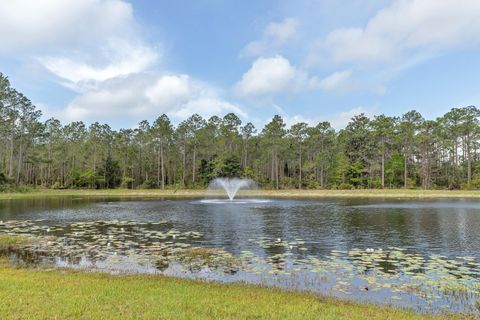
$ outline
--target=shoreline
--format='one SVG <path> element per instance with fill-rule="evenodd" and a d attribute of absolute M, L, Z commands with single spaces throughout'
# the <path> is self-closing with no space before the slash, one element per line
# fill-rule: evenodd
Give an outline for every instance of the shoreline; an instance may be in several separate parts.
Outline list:
<path fill-rule="evenodd" d="M 390 306 L 356 302 L 304 292 L 240 283 L 225 284 L 212 281 L 204 281 L 157 275 L 134 275 L 128 274 L 114 275 L 102 272 L 65 269 L 53 269 L 49 270 L 17 268 L 9 264 L 4 258 L 0 258 L 0 298 L 3 302 L 0 306 L 0 314 L 7 318 L 12 317 L 34 319 L 57 318 L 115 319 L 119 317 L 123 319 L 192 319 L 207 319 L 218 318 L 241 319 L 249 318 L 262 319 L 364 319 L 460 319 L 463 315 L 449 314 L 423 314 L 408 310 Z M 28 301 L 28 308 L 24 308 L 23 301 Z"/>
<path fill-rule="evenodd" d="M 303 190 L 294 189 L 290 190 L 252 190 L 240 191 L 238 197 L 247 197 L 290 198 L 319 199 L 326 198 L 353 198 L 418 199 L 480 199 L 480 190 L 429 190 L 393 189 L 329 190 Z M 59 190 L 43 189 L 38 189 L 32 191 L 21 193 L 0 193 L 0 200 L 19 199 L 28 199 L 56 197 L 93 197 L 116 198 L 197 198 L 217 196 L 222 196 L 224 193 L 209 193 L 205 190 L 195 189 L 164 190 L 156 189 L 137 190 L 125 189 L 108 189 L 96 190 L 82 189 L 78 190 L 74 189 Z"/>

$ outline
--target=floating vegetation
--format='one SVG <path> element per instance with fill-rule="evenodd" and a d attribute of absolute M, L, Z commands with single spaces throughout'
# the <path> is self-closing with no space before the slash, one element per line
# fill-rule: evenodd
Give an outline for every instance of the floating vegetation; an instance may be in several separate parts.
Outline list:
<path fill-rule="evenodd" d="M 332 250 L 326 255 L 312 254 L 309 243 L 300 238 L 288 239 L 261 237 L 250 240 L 245 249 L 234 254 L 222 248 L 205 246 L 204 236 L 201 232 L 177 230 L 170 221 L 137 222 L 130 220 L 121 220 L 77 222 L 66 225 L 46 225 L 40 220 L 10 220 L 0 222 L 0 241 L 2 253 L 8 255 L 12 262 L 20 264 L 95 268 L 123 272 L 157 272 L 170 275 L 196 277 L 224 281 L 241 281 L 278 286 L 291 289 L 303 289 L 357 300 L 389 303 L 426 312 L 433 312 L 446 309 L 453 312 L 460 312 L 479 315 L 478 302 L 480 298 L 480 265 L 475 257 L 469 256 L 451 258 L 435 254 L 424 256 L 401 248 L 393 247 L 379 249 L 371 248 L 356 248 L 348 250 Z"/>

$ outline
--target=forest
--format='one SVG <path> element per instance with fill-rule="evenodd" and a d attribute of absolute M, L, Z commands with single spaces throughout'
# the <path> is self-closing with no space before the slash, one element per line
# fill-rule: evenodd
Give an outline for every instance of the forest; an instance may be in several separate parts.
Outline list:
<path fill-rule="evenodd" d="M 96 122 L 88 125 L 80 121 L 63 124 L 57 119 L 41 120 L 41 113 L 26 96 L 14 89 L 6 76 L 0 73 L 0 192 L 38 188 L 66 189 L 139 188 L 203 188 L 215 177 L 246 177 L 254 179 L 264 189 L 357 189 L 390 188 L 455 189 L 480 189 L 480 111 L 474 106 L 455 108 L 435 120 L 427 120 L 415 109 L 397 117 L 378 115 L 370 119 L 362 114 L 353 117 L 345 128 L 337 131 L 327 122 L 321 122 L 314 126 L 301 122 L 287 127 L 281 116 L 276 115 L 262 128 L 255 128 L 252 123 L 244 123 L 233 113 L 205 119 L 196 113 L 175 126 L 164 113 L 155 119 L 141 121 L 135 129 L 113 130 L 109 125 Z"/>

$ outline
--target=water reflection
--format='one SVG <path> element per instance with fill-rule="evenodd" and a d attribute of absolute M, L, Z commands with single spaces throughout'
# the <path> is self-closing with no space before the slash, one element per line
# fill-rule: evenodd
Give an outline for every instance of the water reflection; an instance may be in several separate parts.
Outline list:
<path fill-rule="evenodd" d="M 360 300 L 394 303 L 427 311 L 431 308 L 450 305 L 453 310 L 475 312 L 475 300 L 480 292 L 479 280 L 480 240 L 477 236 L 480 225 L 480 204 L 476 201 L 406 201 L 346 199 L 306 200 L 276 200 L 262 201 L 241 198 L 237 203 L 222 204 L 192 199 L 180 200 L 142 200 L 61 198 L 55 199 L 42 199 L 0 201 L 0 233 L 36 234 L 43 241 L 25 251 L 10 252 L 13 259 L 39 261 L 74 267 L 93 267 L 119 272 L 160 272 L 171 275 L 197 277 L 225 281 L 242 281 L 317 291 Z"/>

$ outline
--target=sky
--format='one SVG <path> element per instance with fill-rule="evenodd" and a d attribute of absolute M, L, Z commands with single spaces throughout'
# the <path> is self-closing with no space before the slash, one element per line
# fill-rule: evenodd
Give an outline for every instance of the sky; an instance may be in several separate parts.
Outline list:
<path fill-rule="evenodd" d="M 25 94 L 43 113 L 44 120 L 54 116 L 62 121 L 106 122 L 114 128 L 134 128 L 142 119 L 152 121 L 165 112 L 176 124 L 195 113 L 207 117 L 234 112 L 245 122 L 251 122 L 260 128 L 276 114 L 282 115 L 288 125 L 302 121 L 314 125 L 321 121 L 329 121 L 337 129 L 344 127 L 352 116 L 363 113 L 371 117 L 377 114 L 400 115 L 415 108 L 430 120 L 440 116 L 452 108 L 478 104 L 480 97 L 480 0 L 295 0 L 258 0 L 254 1 L 200 0 L 153 1 L 139 0 L 0 0 L 0 71 L 8 77 L 13 87 Z"/>

